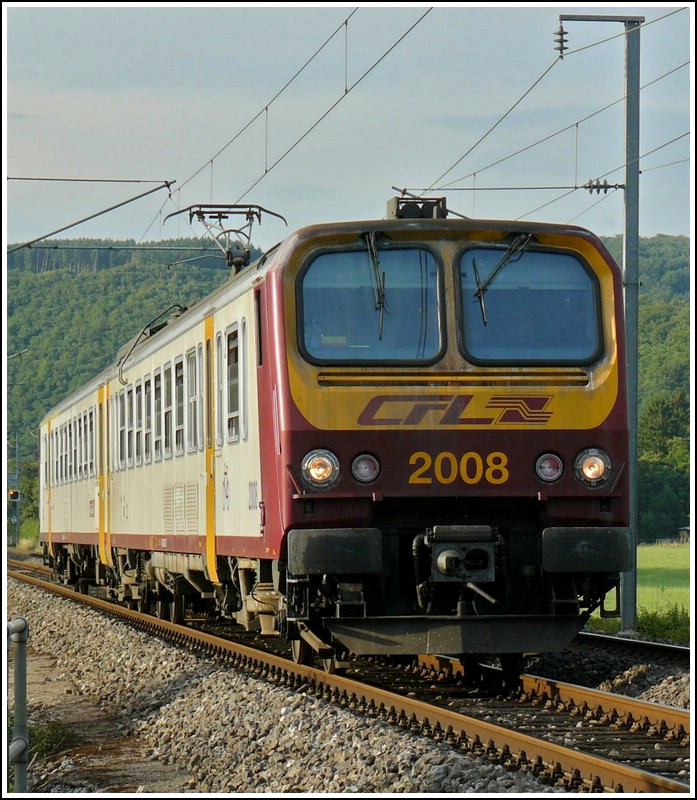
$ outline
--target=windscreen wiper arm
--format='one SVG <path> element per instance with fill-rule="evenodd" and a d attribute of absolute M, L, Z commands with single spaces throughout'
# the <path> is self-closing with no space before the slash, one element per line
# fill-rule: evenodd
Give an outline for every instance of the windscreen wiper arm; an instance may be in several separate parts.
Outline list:
<path fill-rule="evenodd" d="M 520 255 L 527 246 L 532 238 L 532 234 L 528 233 L 518 235 L 507 250 L 484 282 L 481 282 L 474 258 L 473 260 L 473 267 L 477 288 L 473 296 L 479 300 L 482 313 L 483 323 L 486 327 L 487 319 L 484 295 L 497 276 L 508 263 L 516 256 Z"/>
<path fill-rule="evenodd" d="M 385 273 L 380 271 L 379 253 L 377 246 L 377 232 L 366 233 L 366 242 L 371 268 L 371 275 L 373 286 L 375 305 L 375 310 L 379 311 L 379 340 L 382 340 L 383 332 L 384 314 L 386 302 L 385 291 Z"/>

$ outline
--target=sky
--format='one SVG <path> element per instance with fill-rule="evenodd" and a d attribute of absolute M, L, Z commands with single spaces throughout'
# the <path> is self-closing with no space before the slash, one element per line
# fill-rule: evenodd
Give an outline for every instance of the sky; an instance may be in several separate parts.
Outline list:
<path fill-rule="evenodd" d="M 693 215 L 692 157 L 694 5 L 660 4 L 515 5 L 509 4 L 296 4 L 3 3 L 3 108 L 4 241 L 24 244 L 99 213 L 53 238 L 93 237 L 147 241 L 205 234 L 203 227 L 183 214 L 165 221 L 166 215 L 198 203 L 254 203 L 284 216 L 288 224 L 267 214 L 253 232 L 253 243 L 264 250 L 303 225 L 326 221 L 382 218 L 395 188 L 446 197 L 449 208 L 471 217 L 575 223 L 605 236 L 623 232 L 623 190 L 591 193 L 580 187 L 596 178 L 612 186 L 624 183 L 624 25 L 618 21 L 575 20 L 564 22 L 568 47 L 562 60 L 554 47 L 560 14 L 642 16 L 640 94 L 640 235 L 691 234 Z M 25 178 L 59 178 L 71 181 L 29 180 Z M 137 182 L 89 182 L 84 179 Z"/>

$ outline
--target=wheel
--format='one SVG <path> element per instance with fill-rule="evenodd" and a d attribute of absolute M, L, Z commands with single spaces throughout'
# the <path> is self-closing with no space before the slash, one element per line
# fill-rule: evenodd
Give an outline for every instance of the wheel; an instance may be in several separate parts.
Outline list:
<path fill-rule="evenodd" d="M 465 673 L 464 676 L 465 684 L 474 687 L 479 687 L 483 679 L 483 671 L 480 662 L 481 655 L 477 654 L 466 654 L 461 660 L 463 664 Z"/>
<path fill-rule="evenodd" d="M 291 648 L 293 661 L 297 664 L 310 666 L 312 664 L 314 654 L 308 643 L 303 638 L 291 639 Z"/>
<path fill-rule="evenodd" d="M 185 595 L 174 595 L 169 604 L 169 618 L 171 622 L 180 625 L 184 623 L 185 613 L 184 615 L 185 607 Z"/>
<path fill-rule="evenodd" d="M 155 615 L 158 619 L 163 620 L 169 620 L 170 605 L 169 601 L 165 599 L 160 599 L 158 598 L 155 603 Z"/>
<path fill-rule="evenodd" d="M 503 674 L 502 679 L 503 688 L 510 692 L 516 692 L 520 687 L 520 675 L 524 668 L 525 660 L 522 654 L 501 654 L 499 657 Z"/>
<path fill-rule="evenodd" d="M 329 674 L 344 675 L 347 669 L 347 663 L 338 659 L 335 655 L 330 658 L 326 658 L 322 659 L 323 670 Z"/>

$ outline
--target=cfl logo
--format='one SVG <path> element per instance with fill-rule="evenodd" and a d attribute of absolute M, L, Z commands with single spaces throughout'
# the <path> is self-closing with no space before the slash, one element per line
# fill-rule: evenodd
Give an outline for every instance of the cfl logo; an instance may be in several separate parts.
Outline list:
<path fill-rule="evenodd" d="M 379 395 L 372 398 L 360 414 L 357 421 L 360 426 L 422 426 L 428 416 L 435 426 L 452 426 L 510 424 L 538 425 L 547 423 L 552 416 L 552 412 L 546 410 L 553 396 L 501 396 L 491 398 L 484 408 L 498 410 L 495 416 L 470 416 L 465 413 L 474 395 L 464 394 L 455 396 L 449 395 Z"/>

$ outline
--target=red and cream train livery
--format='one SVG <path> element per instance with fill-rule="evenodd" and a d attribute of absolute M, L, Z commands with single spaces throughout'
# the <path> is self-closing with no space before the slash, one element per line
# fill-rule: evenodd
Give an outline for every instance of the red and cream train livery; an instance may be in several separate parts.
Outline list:
<path fill-rule="evenodd" d="M 42 422 L 41 539 L 57 579 L 82 591 L 96 583 L 124 602 L 176 620 L 203 603 L 248 627 L 289 638 L 298 660 L 320 654 L 517 653 L 563 649 L 598 606 L 605 615 L 604 597 L 612 590 L 616 607 L 620 572 L 632 566 L 628 521 L 628 451 L 621 272 L 598 239 L 575 226 L 444 218 L 444 204 L 391 204 L 400 210 L 385 220 L 316 225 L 299 230 L 191 309 L 147 329 L 120 352 L 117 362 L 52 410 Z"/>

